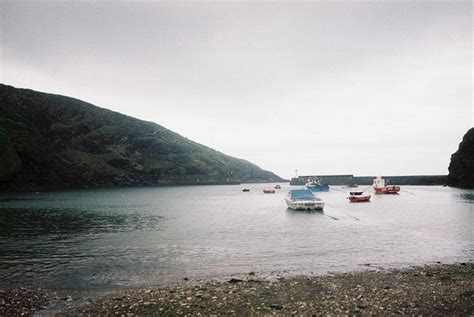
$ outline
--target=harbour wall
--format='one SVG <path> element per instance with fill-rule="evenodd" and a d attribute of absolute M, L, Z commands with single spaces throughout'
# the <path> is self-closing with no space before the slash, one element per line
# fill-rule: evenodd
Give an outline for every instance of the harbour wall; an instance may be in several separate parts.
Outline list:
<path fill-rule="evenodd" d="M 323 183 L 331 185 L 348 185 L 352 184 L 363 185 L 372 185 L 375 176 L 356 176 L 349 174 L 344 175 L 316 175 L 300 176 L 296 178 L 292 178 L 289 185 L 304 185 L 310 178 L 318 177 L 321 181 Z M 447 182 L 447 175 L 409 175 L 405 176 L 381 176 L 387 180 L 389 185 L 445 185 Z"/>

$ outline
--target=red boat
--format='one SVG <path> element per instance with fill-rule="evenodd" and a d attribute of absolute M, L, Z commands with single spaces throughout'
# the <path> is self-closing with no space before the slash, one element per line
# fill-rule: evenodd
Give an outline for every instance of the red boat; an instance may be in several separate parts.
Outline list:
<path fill-rule="evenodd" d="M 349 202 L 369 202 L 371 197 L 371 195 L 369 194 L 363 194 L 363 192 L 350 192 L 350 196 L 347 198 L 351 201 Z"/>
<path fill-rule="evenodd" d="M 266 194 L 271 193 L 275 193 L 275 190 L 273 189 L 263 189 L 263 193 L 268 193 Z"/>
<path fill-rule="evenodd" d="M 400 187 L 398 186 L 392 186 L 394 185 L 389 186 L 385 185 L 385 180 L 378 176 L 373 182 L 373 187 L 375 191 L 376 194 L 396 194 L 400 191 Z"/>
<path fill-rule="evenodd" d="M 376 195 L 377 194 L 396 194 L 400 191 L 400 187 L 398 186 L 386 186 L 383 188 L 376 188 L 374 187 Z"/>

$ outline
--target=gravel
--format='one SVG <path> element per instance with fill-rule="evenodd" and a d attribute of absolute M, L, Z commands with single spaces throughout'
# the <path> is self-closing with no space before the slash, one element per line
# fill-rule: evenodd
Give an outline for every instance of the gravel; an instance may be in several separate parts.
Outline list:
<path fill-rule="evenodd" d="M 46 310 L 49 314 L 65 316 L 121 316 L 186 315 L 191 316 L 226 315 L 248 316 L 253 315 L 324 315 L 328 314 L 371 315 L 390 315 L 394 314 L 411 315 L 474 315 L 474 287 L 473 262 L 449 265 L 437 265 L 386 271 L 365 271 L 352 273 L 318 276 L 304 276 L 272 280 L 260 279 L 257 273 L 251 272 L 246 278 L 238 279 L 234 278 L 224 282 L 208 280 L 189 280 L 175 286 L 121 291 L 91 300 L 71 308 L 65 308 L 56 313 Z M 10 316 L 31 315 L 45 310 L 49 302 L 53 301 L 51 291 L 18 289 L 0 291 L 0 316 Z M 69 301 L 68 297 L 59 300 Z"/>

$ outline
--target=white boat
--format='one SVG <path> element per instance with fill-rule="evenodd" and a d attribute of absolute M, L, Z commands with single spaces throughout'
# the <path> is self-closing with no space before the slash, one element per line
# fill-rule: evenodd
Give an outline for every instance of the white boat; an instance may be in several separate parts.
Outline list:
<path fill-rule="evenodd" d="M 391 185 L 391 186 L 385 185 L 389 182 L 387 180 L 387 182 L 380 176 L 376 176 L 378 177 L 373 180 L 373 187 L 375 191 L 375 194 L 398 194 L 400 190 L 400 187 Z"/>
<path fill-rule="evenodd" d="M 295 210 L 323 210 L 324 206 L 324 202 L 319 198 L 315 197 L 311 190 L 307 189 L 297 189 L 295 190 L 290 190 L 287 197 L 285 198 L 288 208 Z"/>

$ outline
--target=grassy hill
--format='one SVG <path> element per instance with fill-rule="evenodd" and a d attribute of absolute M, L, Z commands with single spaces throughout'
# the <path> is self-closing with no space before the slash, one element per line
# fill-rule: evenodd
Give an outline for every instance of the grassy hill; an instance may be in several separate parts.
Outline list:
<path fill-rule="evenodd" d="M 223 184 L 230 183 L 283 181 L 280 177 L 247 161 L 229 156 L 187 139 L 155 123 L 140 120 L 72 98 L 22 89 L 0 84 L 0 190 L 26 190 L 126 186 L 195 184 Z"/>

